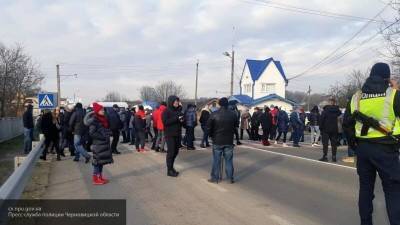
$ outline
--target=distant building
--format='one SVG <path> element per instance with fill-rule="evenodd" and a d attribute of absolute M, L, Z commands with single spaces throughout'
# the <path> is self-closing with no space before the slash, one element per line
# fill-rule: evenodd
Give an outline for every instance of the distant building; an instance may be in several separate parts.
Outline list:
<path fill-rule="evenodd" d="M 231 96 L 229 100 L 236 100 L 240 104 L 251 108 L 256 107 L 261 107 L 274 105 L 280 107 L 285 110 L 290 111 L 296 103 L 285 98 L 286 87 L 288 83 L 284 70 L 280 61 L 276 61 L 272 57 L 265 60 L 259 60 L 247 59 L 244 66 L 240 82 L 240 94 Z"/>

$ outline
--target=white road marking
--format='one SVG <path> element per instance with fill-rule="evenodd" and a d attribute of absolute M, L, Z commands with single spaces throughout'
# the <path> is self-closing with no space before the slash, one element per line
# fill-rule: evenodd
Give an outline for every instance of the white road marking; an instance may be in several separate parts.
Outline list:
<path fill-rule="evenodd" d="M 209 180 L 203 179 L 199 179 L 204 182 L 211 187 L 216 188 L 218 191 L 223 192 L 228 192 L 228 190 L 222 187 L 217 184 L 211 183 L 207 181 Z"/>
<path fill-rule="evenodd" d="M 270 219 L 271 219 L 278 223 L 280 225 L 294 225 L 294 224 L 289 222 L 281 217 L 276 215 L 272 215 L 268 217 L 270 217 Z"/>
<path fill-rule="evenodd" d="M 242 145 L 239 147 L 244 148 L 259 151 L 266 152 L 277 155 L 279 155 L 292 158 L 306 160 L 306 161 L 310 161 L 316 163 L 328 165 L 338 167 L 345 168 L 349 169 L 356 170 L 356 168 L 348 166 L 340 165 L 341 164 L 336 164 L 325 162 L 324 162 L 317 160 L 306 158 L 298 156 L 294 156 L 294 155 L 287 154 L 271 151 L 265 149 L 255 148 L 257 147 L 247 146 Z"/>

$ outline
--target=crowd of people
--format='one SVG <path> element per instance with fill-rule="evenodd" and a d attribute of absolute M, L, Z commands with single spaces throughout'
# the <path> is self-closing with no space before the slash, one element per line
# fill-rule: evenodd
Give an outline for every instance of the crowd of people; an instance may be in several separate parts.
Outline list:
<path fill-rule="evenodd" d="M 221 98 L 218 102 L 219 106 L 203 107 L 198 120 L 196 105 L 189 104 L 184 111 L 178 96 L 170 96 L 167 102 L 163 102 L 153 111 L 144 109 L 142 105 L 129 109 L 121 109 L 116 105 L 109 109 L 97 103 L 93 103 L 93 107 L 84 109 L 81 103 L 63 108 L 43 111 L 36 123 L 37 128 L 44 134 L 45 140 L 41 159 L 45 160 L 48 152 L 57 154 L 57 161 L 66 156 L 63 149 L 68 148 L 75 161 L 79 162 L 82 155 L 86 164 L 92 160 L 93 170 L 93 185 L 101 185 L 110 182 L 103 175 L 103 166 L 113 162 L 113 154 L 120 154 L 117 147 L 122 133 L 122 143 L 128 143 L 135 146 L 137 152 L 146 152 L 145 143 L 149 142 L 152 149 L 158 152 L 166 152 L 167 176 L 176 177 L 180 174 L 173 166 L 180 148 L 186 146 L 187 150 L 194 150 L 195 128 L 199 122 L 203 132 L 200 148 L 210 147 L 209 136 L 212 140 L 213 160 L 209 182 L 218 183 L 221 176 L 221 161 L 223 156 L 225 163 L 225 172 L 229 181 L 234 184 L 233 150 L 235 145 L 241 145 L 246 130 L 250 140 L 260 142 L 265 146 L 282 144 L 282 147 L 288 147 L 287 140 L 292 141 L 292 146 L 296 148 L 300 147 L 300 143 L 305 141 L 305 129 L 310 131 L 310 146 L 319 147 L 322 141 L 322 157 L 319 161 L 328 161 L 328 148 L 330 143 L 332 149 L 331 161 L 336 162 L 337 146 L 343 144 L 348 144 L 348 162 L 354 162 L 355 149 L 357 153 L 357 171 L 360 179 L 359 210 L 362 224 L 372 224 L 374 189 L 376 173 L 381 177 L 386 200 L 388 214 L 391 224 L 398 224 L 400 207 L 399 184 L 399 148 L 400 124 L 398 119 L 400 114 L 400 97 L 397 83 L 390 79 L 390 67 L 384 63 L 377 63 L 372 67 L 370 75 L 360 91 L 354 94 L 344 115 L 333 98 L 321 109 L 315 105 L 308 113 L 301 107 L 295 107 L 289 112 L 275 106 L 260 108 L 255 106 L 253 114 L 247 109 L 240 111 L 234 101 L 229 102 L 227 98 Z M 35 125 L 32 114 L 33 106 L 29 105 L 23 116 L 24 130 L 24 153 L 28 154 L 32 148 L 33 130 Z M 182 137 L 182 127 L 187 131 Z M 291 135 L 287 138 L 289 131 Z"/>
<path fill-rule="evenodd" d="M 65 155 L 64 150 L 68 149 L 74 161 L 79 162 L 82 157 L 85 163 L 92 161 L 94 168 L 93 184 L 103 184 L 107 182 L 102 173 L 102 166 L 113 162 L 112 154 L 122 154 L 117 148 L 122 135 L 122 143 L 132 145 L 137 152 L 143 153 L 150 149 L 162 153 L 166 153 L 167 175 L 175 177 L 179 175 L 174 166 L 174 162 L 181 147 L 190 150 L 196 150 L 195 143 L 195 129 L 199 123 L 203 133 L 199 147 L 202 149 L 210 147 L 210 136 L 212 140 L 215 159 L 211 175 L 211 181 L 215 182 L 220 174 L 216 169 L 220 162 L 220 156 L 224 155 L 228 167 L 232 164 L 232 172 L 227 172 L 227 176 L 233 181 L 233 167 L 230 155 L 234 145 L 241 145 L 246 131 L 249 140 L 260 142 L 263 146 L 278 145 L 287 147 L 290 140 L 293 147 L 300 147 L 299 143 L 304 142 L 304 132 L 307 128 L 311 133 L 311 145 L 317 148 L 322 141 L 323 155 L 320 161 L 327 161 L 328 147 L 330 141 L 332 152 L 332 161 L 336 162 L 337 147 L 341 142 L 340 137 L 344 136 L 340 132 L 342 113 L 332 98 L 329 105 L 325 106 L 322 111 L 316 106 L 307 114 L 302 107 L 295 107 L 290 113 L 276 106 L 260 108 L 256 106 L 251 114 L 249 109 L 238 110 L 237 101 L 229 101 L 225 98 L 219 101 L 219 106 L 203 107 L 198 118 L 196 105 L 188 104 L 184 110 L 178 97 L 170 96 L 167 102 L 161 102 L 155 109 L 146 109 L 141 105 L 130 108 L 121 108 L 114 104 L 112 108 L 105 108 L 97 103 L 93 103 L 92 107 L 84 108 L 80 102 L 74 106 L 70 105 L 52 110 L 43 110 L 36 122 L 37 129 L 45 136 L 43 153 L 40 158 L 45 161 L 49 153 L 56 154 L 56 159 L 61 160 Z M 27 110 L 24 115 L 25 139 L 24 151 L 27 155 L 31 149 L 32 136 L 34 125 L 32 113 L 32 106 L 28 106 Z M 147 142 L 150 148 L 144 148 Z M 352 156 L 350 150 L 348 156 Z M 182 129 L 186 130 L 184 135 Z"/>

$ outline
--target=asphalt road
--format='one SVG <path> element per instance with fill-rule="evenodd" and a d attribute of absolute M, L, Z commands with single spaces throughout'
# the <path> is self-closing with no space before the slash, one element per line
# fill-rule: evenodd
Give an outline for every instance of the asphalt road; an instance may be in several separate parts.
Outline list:
<path fill-rule="evenodd" d="M 112 198 L 127 198 L 128 212 L 128 224 L 169 224 L 173 225 L 188 224 L 245 224 L 312 225 L 316 224 L 331 225 L 350 225 L 359 224 L 357 204 L 358 180 L 355 168 L 350 165 L 317 162 L 322 153 L 320 149 L 304 146 L 299 149 L 276 146 L 264 147 L 257 143 L 245 141 L 246 143 L 235 148 L 234 160 L 236 184 L 230 184 L 225 181 L 218 184 L 211 184 L 206 181 L 209 177 L 211 165 L 211 149 L 190 151 L 184 150 L 180 152 L 175 166 L 182 174 L 177 178 L 166 177 L 165 154 L 151 152 L 141 153 L 133 152 L 131 146 L 121 144 L 120 149 L 124 153 L 115 157 L 115 163 L 105 168 L 105 173 L 112 181 L 104 186 L 93 186 L 90 181 L 91 167 L 82 163 L 76 163 L 69 160 L 54 162 L 50 177 L 50 183 L 45 198 L 70 198 L 74 199 L 85 198 L 95 199 Z M 375 211 L 375 224 L 384 225 L 388 224 L 382 190 L 378 179 L 376 188 Z M 341 148 L 340 154 L 345 156 L 345 149 Z"/>

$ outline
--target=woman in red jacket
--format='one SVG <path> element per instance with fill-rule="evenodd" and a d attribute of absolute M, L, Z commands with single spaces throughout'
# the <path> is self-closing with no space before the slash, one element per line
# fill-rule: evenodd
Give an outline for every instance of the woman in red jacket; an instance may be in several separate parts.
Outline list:
<path fill-rule="evenodd" d="M 159 152 L 166 152 L 164 148 L 165 148 L 165 142 L 164 125 L 161 117 L 164 112 L 166 109 L 166 103 L 164 102 L 162 102 L 160 106 L 156 115 L 157 116 L 156 120 L 157 124 L 156 124 L 158 132 L 158 134 L 156 142 L 156 151 Z M 160 145 L 161 143 L 161 147 Z"/>

